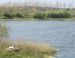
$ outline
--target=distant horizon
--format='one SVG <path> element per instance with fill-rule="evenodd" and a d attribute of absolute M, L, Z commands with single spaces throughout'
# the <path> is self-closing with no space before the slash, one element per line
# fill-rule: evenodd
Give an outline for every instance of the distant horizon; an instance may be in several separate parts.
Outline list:
<path fill-rule="evenodd" d="M 50 6 L 54 7 L 65 8 L 63 7 L 68 8 L 75 8 L 75 1 L 73 0 L 61 0 L 63 1 L 57 0 L 39 0 L 41 1 L 37 0 L 15 0 L 17 1 L 13 0 L 4 0 L 6 1 L 0 0 L 0 4 L 9 3 L 20 3 L 18 4 L 26 2 L 24 3 L 28 4 L 27 3 L 31 4 L 35 4 L 41 6 Z M 57 3 L 58 3 L 58 4 L 57 5 Z"/>

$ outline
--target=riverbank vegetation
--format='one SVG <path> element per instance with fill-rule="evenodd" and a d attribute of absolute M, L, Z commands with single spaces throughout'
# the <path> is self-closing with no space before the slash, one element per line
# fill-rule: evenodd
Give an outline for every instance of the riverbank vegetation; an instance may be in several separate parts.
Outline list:
<path fill-rule="evenodd" d="M 8 33 L 8 31 L 5 23 L 1 22 L 0 23 L 0 38 L 5 37 L 7 37 Z"/>
<path fill-rule="evenodd" d="M 69 9 L 65 8 L 67 9 L 63 8 L 56 8 L 42 7 L 38 6 L 40 7 L 36 6 L 32 7 L 34 6 L 18 6 L 14 5 L 12 6 L 7 6 L 9 7 L 4 6 L 0 6 L 0 20 L 11 19 L 12 20 L 16 19 L 14 20 L 21 20 L 19 19 L 24 20 L 37 20 L 35 19 L 42 20 L 51 20 L 49 19 L 54 18 L 54 21 L 56 19 L 60 19 L 60 21 L 62 17 L 63 19 L 66 18 L 75 18 L 74 10 L 73 9 Z"/>
<path fill-rule="evenodd" d="M 42 44 L 33 44 L 29 43 L 31 44 L 25 43 L 22 44 L 22 41 L 20 45 L 20 43 L 18 44 L 19 43 L 15 44 L 15 48 L 16 47 L 20 49 L 18 52 L 5 50 L 10 46 L 11 46 L 11 43 L 9 43 L 2 41 L 4 42 L 0 42 L 0 58 L 53 58 L 54 57 L 56 52 L 55 48 L 51 47 L 53 46 L 48 45 L 44 44 L 46 45 Z"/>

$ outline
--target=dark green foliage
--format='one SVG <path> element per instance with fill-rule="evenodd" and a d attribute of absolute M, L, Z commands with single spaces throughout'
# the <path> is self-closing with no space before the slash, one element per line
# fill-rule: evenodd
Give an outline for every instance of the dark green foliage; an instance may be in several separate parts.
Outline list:
<path fill-rule="evenodd" d="M 23 18 L 22 14 L 16 13 L 15 17 L 22 18 Z"/>
<path fill-rule="evenodd" d="M 12 13 L 6 13 L 8 12 L 4 13 L 3 13 L 2 17 L 3 15 L 5 19 L 12 19 L 14 17 L 10 14 Z"/>
<path fill-rule="evenodd" d="M 61 11 L 57 12 L 49 12 L 46 14 L 46 18 L 70 18 L 71 16 L 68 12 L 64 11 L 60 12 Z"/>
<path fill-rule="evenodd" d="M 45 13 L 43 12 L 36 12 L 33 14 L 33 18 L 40 19 L 44 19 L 45 17 Z"/>
<path fill-rule="evenodd" d="M 71 16 L 71 14 L 69 12 L 65 11 L 61 14 L 65 17 L 63 18 L 70 18 Z"/>
<path fill-rule="evenodd" d="M 4 19 L 8 19 L 19 18 L 23 18 L 22 14 L 18 13 L 10 12 L 12 13 L 3 13 L 2 15 Z"/>

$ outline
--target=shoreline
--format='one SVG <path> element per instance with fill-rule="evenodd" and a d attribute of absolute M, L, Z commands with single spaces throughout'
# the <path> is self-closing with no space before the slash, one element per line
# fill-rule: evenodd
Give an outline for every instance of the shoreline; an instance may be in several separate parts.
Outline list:
<path fill-rule="evenodd" d="M 44 19 L 40 19 L 28 18 L 21 18 L 17 19 L 19 18 L 15 19 L 16 18 L 12 19 L 0 19 L 0 21 L 75 21 L 75 18 L 50 18 Z"/>

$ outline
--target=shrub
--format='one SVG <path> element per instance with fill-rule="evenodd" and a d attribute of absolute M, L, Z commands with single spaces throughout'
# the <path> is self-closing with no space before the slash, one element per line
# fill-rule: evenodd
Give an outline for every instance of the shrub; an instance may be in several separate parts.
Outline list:
<path fill-rule="evenodd" d="M 69 12 L 65 11 L 61 14 L 65 17 L 63 18 L 70 18 L 71 16 L 71 14 Z"/>
<path fill-rule="evenodd" d="M 60 12 L 61 11 L 57 12 L 50 12 L 46 13 L 46 18 L 70 18 L 71 16 L 68 12 L 64 11 Z"/>
<path fill-rule="evenodd" d="M 10 19 L 14 17 L 9 13 L 5 12 L 7 13 L 3 13 L 3 15 L 1 15 L 8 19 Z"/>
<path fill-rule="evenodd" d="M 22 14 L 18 13 L 10 12 L 12 13 L 3 13 L 2 15 L 4 19 L 11 19 L 15 17 L 18 18 L 23 18 Z"/>
<path fill-rule="evenodd" d="M 23 17 L 20 13 L 16 13 L 15 17 L 23 18 Z"/>
<path fill-rule="evenodd" d="M 43 12 L 36 12 L 33 14 L 33 18 L 40 19 L 44 19 L 45 17 L 45 13 Z"/>

